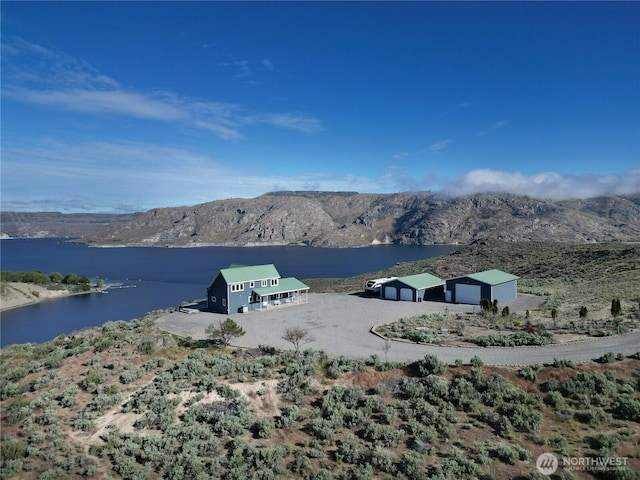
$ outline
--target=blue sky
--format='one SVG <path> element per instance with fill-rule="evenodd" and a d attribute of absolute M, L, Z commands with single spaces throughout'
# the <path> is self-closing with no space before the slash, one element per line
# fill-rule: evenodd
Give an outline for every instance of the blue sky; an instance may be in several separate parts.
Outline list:
<path fill-rule="evenodd" d="M 250 198 L 275 190 L 312 190 L 378 192 L 429 190 L 454 196 L 489 191 L 515 192 L 541 198 L 575 198 L 640 192 L 640 2 L 404 2 L 257 2 L 1 2 L 2 19 L 1 206 L 2 210 L 84 212 L 129 212 L 236 197 Z"/>

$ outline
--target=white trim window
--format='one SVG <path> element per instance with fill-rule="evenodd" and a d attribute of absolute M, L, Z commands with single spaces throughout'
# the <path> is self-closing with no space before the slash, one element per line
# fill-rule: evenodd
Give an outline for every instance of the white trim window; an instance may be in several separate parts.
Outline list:
<path fill-rule="evenodd" d="M 232 284 L 230 285 L 232 293 L 233 292 L 244 291 L 244 283 L 238 283 L 236 284 Z"/>
<path fill-rule="evenodd" d="M 279 279 L 277 278 L 273 279 L 271 279 L 271 286 L 277 286 L 279 282 Z"/>
<path fill-rule="evenodd" d="M 251 281 L 249 286 L 250 288 L 254 288 L 255 286 L 255 282 L 253 281 Z"/>
<path fill-rule="evenodd" d="M 263 287 L 267 287 L 268 285 L 268 280 L 262 280 L 261 282 L 261 286 Z"/>
<path fill-rule="evenodd" d="M 212 303 L 216 303 L 217 301 L 217 300 L 216 296 L 211 296 L 211 298 L 210 298 Z"/>

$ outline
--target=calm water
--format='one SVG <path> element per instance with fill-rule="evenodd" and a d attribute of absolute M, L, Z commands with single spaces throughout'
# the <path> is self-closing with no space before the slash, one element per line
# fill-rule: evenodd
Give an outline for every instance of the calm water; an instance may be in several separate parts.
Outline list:
<path fill-rule="evenodd" d="M 152 310 L 176 306 L 182 302 L 206 297 L 206 288 L 218 271 L 232 263 L 245 264 L 274 263 L 283 277 L 312 278 L 347 277 L 390 267 L 398 262 L 412 261 L 442 255 L 456 249 L 449 246 L 380 246 L 352 249 L 330 249 L 295 247 L 250 247 L 150 248 L 91 248 L 81 245 L 66 244 L 54 239 L 0 240 L 0 269 L 10 271 L 40 270 L 46 273 L 59 272 L 64 274 L 71 272 L 90 277 L 94 283 L 97 278 L 105 279 L 107 283 L 118 283 L 132 288 L 111 289 L 108 295 L 94 294 L 70 297 L 3 312 L 0 321 L 0 346 L 16 343 L 49 341 L 59 335 L 85 327 L 99 325 L 111 320 L 128 320 L 139 317 Z"/>

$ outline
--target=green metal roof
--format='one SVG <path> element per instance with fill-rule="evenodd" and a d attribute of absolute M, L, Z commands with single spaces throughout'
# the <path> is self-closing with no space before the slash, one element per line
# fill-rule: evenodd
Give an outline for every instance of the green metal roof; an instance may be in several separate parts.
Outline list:
<path fill-rule="evenodd" d="M 413 288 L 418 290 L 430 288 L 446 284 L 445 281 L 435 276 L 428 273 L 422 273 L 424 274 L 419 274 L 402 277 L 398 278 L 399 281 Z"/>
<path fill-rule="evenodd" d="M 220 272 L 227 283 L 238 283 L 263 280 L 263 279 L 280 278 L 280 274 L 272 263 L 267 265 L 241 266 L 233 266 L 229 268 L 220 270 Z"/>
<path fill-rule="evenodd" d="M 264 287 L 257 287 L 252 290 L 259 295 L 270 295 L 279 293 L 283 293 L 300 290 L 305 290 L 311 288 L 294 277 L 289 277 L 287 278 L 281 278 L 278 285 L 274 286 Z"/>
<path fill-rule="evenodd" d="M 491 285 L 496 285 L 519 279 L 518 278 L 520 277 L 495 269 L 467 275 L 466 277 Z"/>

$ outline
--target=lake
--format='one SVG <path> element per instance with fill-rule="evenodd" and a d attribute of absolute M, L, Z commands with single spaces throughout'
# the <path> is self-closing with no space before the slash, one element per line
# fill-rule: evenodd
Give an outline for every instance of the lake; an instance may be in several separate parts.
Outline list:
<path fill-rule="evenodd" d="M 219 270 L 233 264 L 274 264 L 283 277 L 293 276 L 299 278 L 343 278 L 387 268 L 399 262 L 413 261 L 443 255 L 455 250 L 456 246 L 408 246 L 386 245 L 350 249 L 295 247 L 291 246 L 166 248 L 142 247 L 96 248 L 62 242 L 58 239 L 12 239 L 0 241 L 1 269 L 7 271 L 26 271 L 39 270 L 48 274 L 58 272 L 64 275 L 71 272 L 89 277 L 94 283 L 99 277 L 109 284 L 118 284 L 126 288 L 110 289 L 108 295 L 91 294 L 63 298 L 3 312 L 0 321 L 0 346 L 16 343 L 42 342 L 87 326 L 97 326 L 109 321 L 137 319 L 150 311 L 179 305 L 183 301 L 206 298 L 206 289 Z"/>

